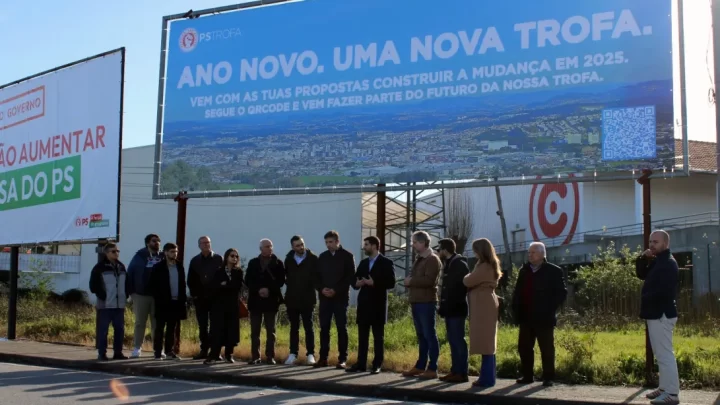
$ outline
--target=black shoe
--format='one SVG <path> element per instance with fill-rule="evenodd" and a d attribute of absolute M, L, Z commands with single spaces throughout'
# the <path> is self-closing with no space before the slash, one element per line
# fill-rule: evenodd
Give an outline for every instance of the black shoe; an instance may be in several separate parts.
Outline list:
<path fill-rule="evenodd" d="M 174 353 L 170 353 L 172 354 L 166 355 L 166 357 L 167 359 L 179 361 L 180 360 L 182 360 L 182 358 Z"/>
<path fill-rule="evenodd" d="M 112 359 L 115 360 L 126 360 L 130 358 L 122 353 L 115 353 Z"/>
<path fill-rule="evenodd" d="M 340 361 L 336 366 L 337 369 L 346 369 L 347 366 L 345 361 Z"/>
<path fill-rule="evenodd" d="M 208 358 L 208 352 L 206 351 L 201 351 L 201 352 L 193 357 L 193 360 L 203 360 Z"/>
<path fill-rule="evenodd" d="M 104 354 L 102 355 L 98 355 L 97 360 L 100 361 L 109 361 L 109 359 L 106 354 L 105 356 Z"/>
<path fill-rule="evenodd" d="M 381 368 L 379 367 L 374 367 L 370 370 L 370 374 L 380 374 L 381 372 Z"/>
<path fill-rule="evenodd" d="M 207 358 L 203 363 L 203 364 L 207 365 L 211 365 L 218 361 L 217 360 L 213 358 Z"/>
<path fill-rule="evenodd" d="M 365 372 L 367 368 L 365 367 L 360 367 L 360 366 L 356 364 L 344 370 L 346 371 L 344 372 L 351 373 Z"/>
<path fill-rule="evenodd" d="M 534 382 L 533 378 L 528 378 L 522 377 L 524 378 L 517 379 L 516 382 L 518 384 L 531 384 Z"/>
<path fill-rule="evenodd" d="M 274 358 L 267 358 L 265 361 L 266 364 L 270 365 L 274 365 L 276 364 L 276 360 L 275 362 Z"/>
<path fill-rule="evenodd" d="M 257 365 L 261 364 L 261 359 L 254 359 L 250 361 L 249 360 L 248 365 Z"/>
<path fill-rule="evenodd" d="M 235 361 L 232 355 L 228 356 L 226 356 L 224 360 L 227 363 L 235 363 Z"/>
<path fill-rule="evenodd" d="M 552 380 L 546 380 L 543 382 L 543 386 L 546 387 L 552 387 L 554 384 Z"/>

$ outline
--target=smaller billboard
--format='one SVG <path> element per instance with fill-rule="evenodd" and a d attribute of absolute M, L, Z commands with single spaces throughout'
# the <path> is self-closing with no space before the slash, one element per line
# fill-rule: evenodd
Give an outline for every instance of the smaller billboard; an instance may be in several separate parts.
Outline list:
<path fill-rule="evenodd" d="M 124 47 L 26 78 L 0 87 L 0 225 L 0 245 L 117 239 L 119 219 L 120 156 L 122 123 L 122 104 L 124 61 Z"/>

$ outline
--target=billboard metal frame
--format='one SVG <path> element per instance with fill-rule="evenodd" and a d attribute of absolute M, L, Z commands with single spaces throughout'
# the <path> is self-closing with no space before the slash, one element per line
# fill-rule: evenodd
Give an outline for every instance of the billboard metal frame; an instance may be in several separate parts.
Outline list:
<path fill-rule="evenodd" d="M 206 9 L 165 16 L 162 19 L 162 28 L 160 58 L 154 162 L 153 171 L 152 199 L 174 199 L 179 191 L 186 191 L 189 198 L 204 198 L 312 194 L 395 192 L 417 190 L 436 189 L 435 180 L 382 186 L 372 183 L 350 186 L 323 186 L 288 188 L 228 190 L 212 190 L 200 191 L 176 190 L 172 192 L 160 192 L 162 157 L 163 118 L 164 114 L 166 71 L 168 51 L 168 32 L 170 23 L 175 20 L 186 19 L 194 19 L 204 16 L 277 4 L 296 2 L 298 0 L 258 0 L 244 3 Z M 642 170 L 638 169 L 625 174 L 607 172 L 590 176 L 585 173 L 560 173 L 555 175 L 539 177 L 531 173 L 521 178 L 494 180 L 492 175 L 488 174 L 488 178 L 454 182 L 444 182 L 443 188 L 462 188 L 542 184 L 576 182 L 619 181 L 636 181 L 642 174 Z M 681 110 L 680 117 L 675 117 L 674 122 L 680 121 L 683 153 L 682 170 L 675 171 L 675 166 L 663 168 L 663 172 L 653 171 L 649 178 L 669 178 L 690 176 L 689 145 L 686 118 L 687 120 L 684 40 L 683 0 L 671 0 L 672 4 L 677 6 L 677 19 L 673 22 L 677 24 L 678 56 L 680 80 L 679 85 Z"/>
<path fill-rule="evenodd" d="M 6 84 L 0 85 L 0 90 L 40 77 L 65 69 L 119 52 L 121 57 L 120 88 L 119 133 L 118 151 L 117 204 L 117 213 L 116 230 L 114 238 L 104 239 L 92 239 L 57 241 L 38 241 L 33 244 L 38 245 L 50 244 L 59 245 L 84 244 L 98 243 L 110 240 L 120 242 L 120 231 L 121 193 L 122 187 L 121 183 L 122 175 L 122 151 L 123 129 L 124 105 L 125 65 L 126 47 L 120 47 L 78 60 L 22 78 Z M 24 244 L 14 244 L 2 245 L 8 247 L 30 246 L 26 243 Z"/>

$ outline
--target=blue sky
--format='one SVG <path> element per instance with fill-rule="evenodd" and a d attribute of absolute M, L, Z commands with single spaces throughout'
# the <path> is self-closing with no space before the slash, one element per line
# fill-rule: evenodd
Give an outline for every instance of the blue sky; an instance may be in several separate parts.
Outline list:
<path fill-rule="evenodd" d="M 36 3 L 36 8 L 31 11 L 19 2 L 7 2 L 0 10 L 0 34 L 4 39 L 0 56 L 0 83 L 5 83 L 66 63 L 121 46 L 127 47 L 125 98 L 124 147 L 154 144 L 161 19 L 163 15 L 180 13 L 192 8 L 196 10 L 225 5 L 232 2 L 203 0 L 148 1 L 130 0 L 123 2 L 111 2 L 84 0 L 72 0 L 56 1 L 44 0 Z M 537 6 L 520 8 L 513 6 L 493 16 L 493 24 L 497 26 L 532 19 L 538 11 L 539 2 Z M 574 12 L 587 12 L 590 6 L 573 1 L 565 0 L 556 2 L 564 6 L 573 5 Z M 601 5 L 593 2 L 592 10 L 603 11 L 626 1 L 606 0 Z M 317 23 L 315 32 L 308 31 L 306 38 L 315 37 L 333 38 L 322 30 L 323 24 Z M 270 30 L 270 21 L 254 25 L 267 34 Z M 479 26 L 488 25 L 488 15 L 484 13 L 484 17 L 473 21 Z M 394 37 L 405 24 L 399 24 L 393 27 Z M 546 4 L 543 9 L 547 17 L 554 17 L 551 10 L 549 16 Z M 501 32 L 507 48 L 511 47 L 506 36 Z M 408 11 L 403 17 L 412 17 L 413 10 Z M 423 0 L 424 5 L 434 4 L 431 0 Z M 378 22 L 365 20 L 370 27 Z M 582 47 L 572 53 L 582 53 Z M 358 15 L 363 15 L 362 10 L 357 10 Z"/>
<path fill-rule="evenodd" d="M 103 1 L 93 0 L 42 0 L 34 2 L 32 12 L 25 3 L 16 1 L 2 1 L 0 8 L 0 38 L 4 38 L 0 50 L 0 85 L 67 63 L 122 46 L 127 47 L 126 60 L 123 148 L 154 144 L 155 135 L 158 76 L 162 16 L 184 12 L 192 8 L 196 10 L 221 6 L 242 1 L 214 0 L 148 0 Z"/>

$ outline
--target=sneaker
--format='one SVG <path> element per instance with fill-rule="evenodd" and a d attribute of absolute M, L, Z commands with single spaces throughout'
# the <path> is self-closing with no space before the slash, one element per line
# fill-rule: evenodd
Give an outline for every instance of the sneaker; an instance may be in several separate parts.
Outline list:
<path fill-rule="evenodd" d="M 141 356 L 142 352 L 143 351 L 139 348 L 135 348 L 131 354 L 130 358 L 138 358 Z"/>
<path fill-rule="evenodd" d="M 165 354 L 162 354 L 163 358 L 167 358 L 171 360 L 175 360 L 178 361 L 182 360 L 182 358 L 174 353 L 170 353 L 172 354 L 166 356 Z"/>
<path fill-rule="evenodd" d="M 646 398 L 651 400 L 657 398 L 664 393 L 664 391 L 660 389 L 657 389 L 653 391 L 647 394 L 646 393 Z"/>
<path fill-rule="evenodd" d="M 287 365 L 294 365 L 297 359 L 297 356 L 294 354 L 290 354 L 284 364 Z"/>
<path fill-rule="evenodd" d="M 315 358 L 313 354 L 311 354 L 307 356 L 306 363 L 308 365 L 314 365 L 316 362 Z"/>
<path fill-rule="evenodd" d="M 676 405 L 680 403 L 679 398 L 677 395 L 673 395 L 666 393 L 668 392 L 663 392 L 661 395 L 654 399 L 649 403 L 654 404 L 665 404 Z"/>

